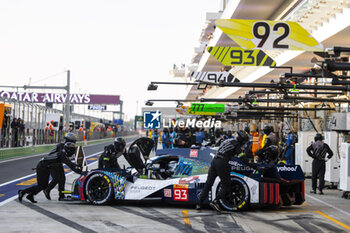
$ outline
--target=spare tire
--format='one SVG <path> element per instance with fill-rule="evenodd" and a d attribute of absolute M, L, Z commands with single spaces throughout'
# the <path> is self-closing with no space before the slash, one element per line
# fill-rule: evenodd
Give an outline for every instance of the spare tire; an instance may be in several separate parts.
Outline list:
<path fill-rule="evenodd" d="M 86 182 L 85 189 L 86 199 L 90 201 L 92 204 L 99 205 L 106 204 L 110 202 L 113 198 L 114 196 L 113 185 L 110 180 L 109 177 L 102 173 L 98 172 L 99 173 L 95 173 L 88 177 L 88 179 Z"/>
<path fill-rule="evenodd" d="M 235 177 L 231 177 L 231 195 L 226 195 L 226 197 L 224 198 L 219 199 L 219 202 L 224 209 L 230 211 L 239 211 L 245 209 L 249 206 L 249 189 L 247 184 L 241 179 Z M 220 183 L 217 190 L 217 194 L 221 189 L 221 184 Z"/>

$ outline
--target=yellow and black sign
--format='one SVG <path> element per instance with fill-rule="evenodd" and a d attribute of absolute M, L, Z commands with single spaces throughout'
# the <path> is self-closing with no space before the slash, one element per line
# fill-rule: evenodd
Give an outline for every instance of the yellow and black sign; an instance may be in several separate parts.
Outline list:
<path fill-rule="evenodd" d="M 269 66 L 273 67 L 276 66 L 276 62 L 261 50 L 257 49 L 243 49 L 239 47 L 208 47 L 207 50 L 212 55 L 225 66 L 229 66 L 233 65 L 238 66 Z"/>
<path fill-rule="evenodd" d="M 270 50 L 273 49 L 297 50 L 310 51 L 323 51 L 323 45 L 318 42 L 314 37 L 296 22 L 286 21 L 255 20 L 231 19 L 218 19 L 216 22 L 216 26 L 218 27 L 241 47 L 245 49 L 250 49 L 254 48 Z"/>

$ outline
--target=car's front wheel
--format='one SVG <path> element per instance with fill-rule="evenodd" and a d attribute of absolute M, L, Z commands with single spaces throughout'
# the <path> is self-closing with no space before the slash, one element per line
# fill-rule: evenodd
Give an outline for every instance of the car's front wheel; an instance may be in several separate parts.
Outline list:
<path fill-rule="evenodd" d="M 230 211 L 237 211 L 242 210 L 248 207 L 249 205 L 249 189 L 246 183 L 241 179 L 232 176 L 231 181 L 231 194 L 219 199 L 219 202 L 224 209 Z M 218 188 L 217 193 L 220 192 L 221 188 L 221 183 Z"/>
<path fill-rule="evenodd" d="M 109 178 L 109 177 L 102 173 L 96 173 L 92 175 L 88 178 L 88 179 L 85 186 L 85 192 L 87 196 L 87 199 L 92 203 L 97 205 L 106 204 L 110 202 L 112 200 L 114 192 L 113 191 L 113 186 Z"/>

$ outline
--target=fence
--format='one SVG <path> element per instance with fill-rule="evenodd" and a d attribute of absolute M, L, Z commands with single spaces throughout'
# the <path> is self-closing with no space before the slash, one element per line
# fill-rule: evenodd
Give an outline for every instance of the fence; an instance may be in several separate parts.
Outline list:
<path fill-rule="evenodd" d="M 64 136 L 68 131 L 55 131 L 49 132 L 45 130 L 39 129 L 26 129 L 25 132 L 17 132 L 13 130 L 6 129 L 6 134 L 2 135 L 0 143 L 0 148 L 17 147 L 30 146 L 46 144 L 52 144 L 57 143 L 63 141 Z M 89 140 L 94 140 L 107 138 L 120 137 L 136 134 L 132 131 L 126 131 L 118 132 L 115 134 L 112 132 L 108 132 L 104 131 L 100 132 L 76 132 L 72 131 L 78 136 L 78 141 Z"/>
<path fill-rule="evenodd" d="M 0 148 L 16 147 L 34 145 L 48 144 L 61 142 L 64 136 L 67 131 L 63 130 L 45 130 L 47 114 L 63 114 L 62 110 L 50 108 L 43 105 L 31 103 L 22 102 L 9 99 L 4 99 L 0 98 L 0 101 L 12 105 L 12 109 L 11 114 L 5 114 L 3 124 L 0 133 Z M 91 140 L 121 136 L 126 136 L 131 134 L 135 134 L 135 132 L 119 132 L 115 135 L 111 132 L 104 131 L 92 132 L 87 131 L 85 134 L 85 140 Z M 100 118 L 73 113 L 71 113 L 71 118 L 78 118 L 86 120 L 84 121 L 100 122 Z M 17 126 L 12 124 L 14 118 L 20 118 L 24 123 L 22 126 L 19 122 Z M 78 135 L 79 141 L 83 141 L 83 132 L 73 131 Z M 108 120 L 102 120 L 105 122 Z"/>

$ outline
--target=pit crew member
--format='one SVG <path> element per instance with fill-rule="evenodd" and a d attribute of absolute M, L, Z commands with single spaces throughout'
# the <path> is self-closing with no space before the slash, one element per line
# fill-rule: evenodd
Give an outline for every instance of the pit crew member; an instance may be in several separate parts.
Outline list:
<path fill-rule="evenodd" d="M 61 151 L 57 152 L 50 153 L 43 158 L 38 164 L 36 168 L 37 178 L 37 184 L 30 187 L 26 189 L 18 191 L 18 200 L 22 203 L 23 195 L 28 194 L 26 198 L 33 203 L 38 203 L 34 200 L 34 196 L 40 192 L 48 187 L 48 183 L 50 174 L 50 166 L 56 166 L 56 164 L 60 164 L 64 163 L 70 167 L 75 173 L 81 174 L 82 170 L 76 164 L 71 162 L 68 157 L 72 156 L 76 149 L 76 145 L 71 142 L 67 142 Z M 52 177 L 53 179 L 57 179 L 57 177 Z"/>
<path fill-rule="evenodd" d="M 219 212 L 221 211 L 218 202 L 219 198 L 226 196 L 227 194 L 231 194 L 230 189 L 231 182 L 230 173 L 231 169 L 230 168 L 229 161 L 232 157 L 237 156 L 241 153 L 242 146 L 250 139 L 246 132 L 242 131 L 237 131 L 237 139 L 228 139 L 223 142 L 218 150 L 217 154 L 212 161 L 209 169 L 208 174 L 207 180 L 199 198 L 199 203 L 195 206 L 198 211 L 202 208 L 204 200 L 205 200 L 217 176 L 221 177 L 220 178 L 222 187 L 220 191 L 217 195 L 215 199 L 209 204 L 212 208 Z"/>

